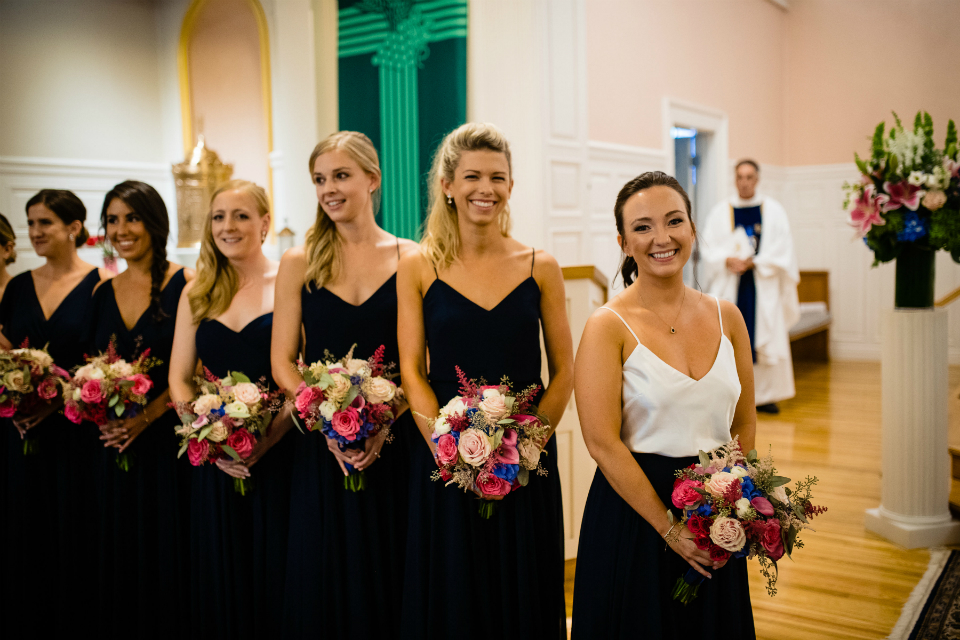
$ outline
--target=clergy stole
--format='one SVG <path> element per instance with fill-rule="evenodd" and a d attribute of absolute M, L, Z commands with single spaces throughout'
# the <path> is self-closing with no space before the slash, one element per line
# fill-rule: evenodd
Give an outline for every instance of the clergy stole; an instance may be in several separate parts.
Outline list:
<path fill-rule="evenodd" d="M 751 345 L 755 345 L 756 307 L 756 284 L 753 269 L 743 273 L 739 280 L 737 303 L 747 327 Z M 732 228 L 742 227 L 752 242 L 755 256 L 758 253 L 762 234 L 762 205 L 739 208 L 731 206 L 732 220 Z M 756 349 L 752 349 L 753 361 L 757 361 Z"/>
<path fill-rule="evenodd" d="M 377 221 L 384 229 L 398 236 L 417 240 L 427 203 L 427 179 L 433 154 L 445 134 L 466 122 L 467 0 L 339 0 L 339 125 L 341 130 L 365 132 L 378 150 L 381 162 L 383 195 Z"/>

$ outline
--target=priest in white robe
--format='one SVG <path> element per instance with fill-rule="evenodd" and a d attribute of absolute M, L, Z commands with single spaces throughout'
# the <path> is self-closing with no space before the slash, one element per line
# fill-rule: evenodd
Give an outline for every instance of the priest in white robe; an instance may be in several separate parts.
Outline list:
<path fill-rule="evenodd" d="M 715 206 L 707 218 L 701 239 L 701 256 L 705 269 L 708 294 L 736 303 L 746 322 L 753 350 L 755 373 L 755 399 L 758 410 L 774 413 L 779 412 L 776 403 L 794 397 L 795 391 L 789 336 L 789 330 L 799 319 L 797 288 L 799 273 L 787 216 L 781 204 L 768 197 L 757 194 L 756 188 L 759 181 L 759 167 L 753 160 L 742 160 L 736 167 L 737 195 Z"/>

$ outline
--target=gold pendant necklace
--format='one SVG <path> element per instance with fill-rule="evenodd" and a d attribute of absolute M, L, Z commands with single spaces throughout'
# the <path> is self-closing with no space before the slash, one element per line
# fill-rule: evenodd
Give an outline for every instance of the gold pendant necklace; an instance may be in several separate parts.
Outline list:
<path fill-rule="evenodd" d="M 684 285 L 683 295 L 679 309 L 673 323 L 671 324 L 666 323 L 660 315 L 655 311 L 651 307 L 646 307 L 657 316 L 665 325 L 669 326 L 671 334 L 677 334 L 674 326 L 676 322 L 679 317 L 685 298 L 686 287 Z M 638 287 L 638 292 L 645 307 L 647 306 L 643 300 L 642 291 L 641 293 Z"/>

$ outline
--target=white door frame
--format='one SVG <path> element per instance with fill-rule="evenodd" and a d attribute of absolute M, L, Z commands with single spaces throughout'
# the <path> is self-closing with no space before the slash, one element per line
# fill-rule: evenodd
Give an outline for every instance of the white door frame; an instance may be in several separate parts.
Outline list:
<path fill-rule="evenodd" d="M 663 147 L 665 149 L 667 172 L 672 173 L 675 167 L 675 149 L 671 131 L 673 127 L 695 128 L 699 131 L 712 134 L 697 173 L 698 177 L 698 202 L 693 203 L 696 212 L 701 221 L 708 213 L 710 208 L 725 198 L 727 194 L 729 163 L 728 118 L 724 111 L 669 97 L 664 97 L 662 107 L 663 127 L 662 125 Z"/>

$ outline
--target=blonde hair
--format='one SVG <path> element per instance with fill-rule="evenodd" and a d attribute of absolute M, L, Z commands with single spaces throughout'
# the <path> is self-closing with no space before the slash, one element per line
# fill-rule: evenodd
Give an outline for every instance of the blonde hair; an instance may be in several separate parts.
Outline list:
<path fill-rule="evenodd" d="M 442 178 L 452 183 L 463 153 L 469 151 L 488 150 L 504 154 L 512 177 L 512 163 L 509 145 L 504 135 L 496 126 L 486 123 L 467 123 L 449 133 L 444 139 L 434 156 L 429 178 L 429 212 L 425 225 L 425 232 L 420 242 L 422 251 L 438 270 L 447 267 L 458 257 L 460 250 L 460 240 L 458 214 L 455 204 L 448 203 L 441 182 Z M 510 222 L 509 205 L 505 203 L 498 220 L 501 235 L 509 238 Z"/>
<path fill-rule="evenodd" d="M 340 268 L 340 238 L 335 224 L 323 210 L 322 205 L 318 202 L 315 224 L 308 230 L 305 241 L 305 252 L 307 261 L 306 282 L 308 289 L 312 282 L 319 288 L 336 279 Z M 341 131 L 330 135 L 316 146 L 309 159 L 309 171 L 312 177 L 317 158 L 330 151 L 342 150 L 368 175 L 381 176 L 378 154 L 371 140 L 363 133 L 351 131 Z M 381 189 L 379 186 L 372 194 L 374 215 L 379 208 Z"/>
<path fill-rule="evenodd" d="M 210 210 L 204 221 L 203 236 L 197 265 L 196 276 L 188 296 L 194 323 L 198 324 L 202 319 L 219 317 L 228 309 L 239 288 L 239 275 L 226 256 L 217 248 L 212 231 L 213 204 L 219 194 L 236 189 L 253 197 L 261 217 L 270 213 L 270 205 L 266 190 L 252 182 L 244 180 L 231 180 L 219 187 L 211 197 Z"/>

